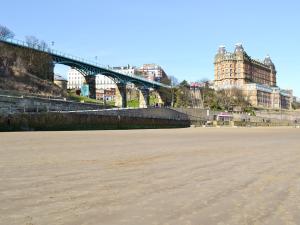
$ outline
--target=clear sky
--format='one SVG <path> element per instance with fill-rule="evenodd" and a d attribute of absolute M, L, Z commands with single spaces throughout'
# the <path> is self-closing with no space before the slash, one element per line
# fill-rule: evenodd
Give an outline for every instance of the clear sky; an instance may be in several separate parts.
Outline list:
<path fill-rule="evenodd" d="M 293 88 L 295 95 L 300 96 L 300 65 L 299 61 L 300 45 L 300 3 L 296 0 L 253 0 L 249 1 L 233 0 L 115 0 L 25 0 L 11 0 L 7 1 L 1 0 L 0 24 L 5 25 L 15 32 L 16 38 L 23 39 L 27 35 L 33 35 L 50 43 L 54 41 L 54 48 L 75 55 L 94 60 L 96 55 L 98 61 L 102 64 L 114 66 L 129 64 L 139 66 L 145 63 L 156 63 L 162 66 L 168 75 L 174 76 L 181 80 L 196 81 L 204 78 L 213 79 L 213 59 L 219 45 L 224 44 L 228 51 L 233 51 L 235 43 L 242 42 L 247 53 L 253 58 L 263 59 L 266 55 L 270 55 L 277 69 L 278 85 L 282 88 Z M 62 74 L 64 69 L 58 69 Z"/>

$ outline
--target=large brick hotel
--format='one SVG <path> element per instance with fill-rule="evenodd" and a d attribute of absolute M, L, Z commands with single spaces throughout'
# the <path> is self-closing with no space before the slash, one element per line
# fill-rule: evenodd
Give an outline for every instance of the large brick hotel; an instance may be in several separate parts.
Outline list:
<path fill-rule="evenodd" d="M 283 90 L 278 87 L 276 81 L 276 69 L 270 57 L 268 56 L 262 61 L 252 59 L 245 51 L 242 44 L 236 44 L 234 52 L 232 53 L 227 52 L 224 46 L 220 46 L 214 60 L 214 83 L 215 89 L 223 89 L 238 88 L 242 90 L 245 96 L 253 106 L 257 107 L 278 109 L 282 108 L 287 109 L 291 108 L 291 103 L 293 99 L 292 91 L 288 90 Z"/>

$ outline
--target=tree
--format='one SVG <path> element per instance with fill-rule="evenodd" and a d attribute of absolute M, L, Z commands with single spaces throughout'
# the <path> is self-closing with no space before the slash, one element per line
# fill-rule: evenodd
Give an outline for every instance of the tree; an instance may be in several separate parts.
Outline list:
<path fill-rule="evenodd" d="M 48 45 L 45 41 L 41 40 L 38 45 L 38 48 L 43 51 L 46 51 L 48 49 Z"/>
<path fill-rule="evenodd" d="M 35 48 L 40 49 L 38 50 L 46 51 L 49 47 L 47 43 L 43 40 L 40 40 L 34 36 L 26 36 L 25 39 L 25 41 L 28 46 L 28 47 Z"/>
<path fill-rule="evenodd" d="M 173 87 L 177 85 L 178 85 L 178 79 L 174 76 L 169 76 L 169 78 L 171 82 L 171 86 Z"/>
<path fill-rule="evenodd" d="M 0 25 L 0 39 L 5 39 L 3 40 L 10 39 L 14 38 L 15 34 L 8 28 L 4 26 Z"/>
<path fill-rule="evenodd" d="M 217 101 L 220 109 L 221 108 L 223 110 L 229 110 L 232 106 L 233 102 L 233 98 L 230 95 L 230 90 L 225 90 L 224 89 L 217 91 L 216 95 L 217 99 Z"/>
<path fill-rule="evenodd" d="M 203 102 L 204 107 L 207 108 L 214 110 L 222 110 L 221 106 L 220 105 L 220 100 L 217 96 L 217 94 L 215 90 L 208 87 L 209 86 L 204 86 L 201 90 L 202 94 Z"/>
<path fill-rule="evenodd" d="M 191 94 L 190 87 L 189 83 L 185 80 L 183 80 L 178 86 L 175 92 L 176 99 L 175 106 L 178 107 L 190 107 L 194 104 L 192 104 L 192 99 Z"/>
<path fill-rule="evenodd" d="M 235 88 L 231 88 L 233 89 L 226 89 L 220 90 L 216 92 L 216 96 L 219 108 L 223 110 L 228 110 L 228 111 L 232 110 L 236 107 L 240 107 L 241 108 L 239 109 L 244 111 L 249 109 L 250 105 L 249 101 L 247 100 L 243 94 L 242 90 Z"/>
<path fill-rule="evenodd" d="M 184 87 L 189 88 L 190 87 L 189 83 L 185 80 L 183 80 L 179 85 L 180 87 Z"/>
<path fill-rule="evenodd" d="M 169 76 L 169 78 L 171 82 L 170 85 L 171 83 L 171 107 L 174 107 L 175 101 L 175 95 L 176 87 L 178 84 L 178 79 L 174 76 Z"/>
<path fill-rule="evenodd" d="M 34 36 L 26 36 L 25 39 L 26 44 L 27 42 L 28 47 L 34 48 L 38 47 L 39 43 L 39 39 L 38 39 Z"/>
<path fill-rule="evenodd" d="M 200 80 L 200 83 L 203 83 L 205 87 L 208 87 L 209 85 L 209 79 L 208 78 L 204 78 Z"/>
<path fill-rule="evenodd" d="M 166 106 L 171 106 L 172 102 L 172 92 L 167 88 L 161 87 L 157 90 L 160 95 L 162 100 Z M 171 85 L 171 79 L 167 76 L 162 76 L 160 82 L 163 84 L 167 85 Z"/>
<path fill-rule="evenodd" d="M 295 109 L 300 109 L 300 103 L 298 102 L 292 102 L 292 109 L 297 110 Z"/>

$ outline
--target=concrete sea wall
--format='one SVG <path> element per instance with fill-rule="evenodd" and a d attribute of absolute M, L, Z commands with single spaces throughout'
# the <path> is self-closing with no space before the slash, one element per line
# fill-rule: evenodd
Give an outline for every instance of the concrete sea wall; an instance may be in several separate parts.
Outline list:
<path fill-rule="evenodd" d="M 300 111 L 296 111 L 278 110 L 277 111 L 273 110 L 274 111 L 256 111 L 256 116 L 261 117 L 273 119 L 282 120 L 289 120 L 293 121 L 296 120 L 300 121 Z"/>
<path fill-rule="evenodd" d="M 184 119 L 184 114 L 181 115 L 174 111 L 164 110 L 158 109 L 157 113 L 154 109 L 137 116 L 137 112 L 129 111 L 121 113 L 121 110 L 118 110 L 119 114 L 115 111 L 111 110 L 111 114 L 94 111 L 95 112 L 65 112 L 21 113 L 16 114 L 0 115 L 0 131 L 30 131 L 37 130 L 41 131 L 46 130 L 90 130 L 113 129 L 133 129 L 166 128 L 181 128 L 190 126 L 190 122 L 188 119 Z M 166 111 L 170 112 L 169 116 Z M 147 111 L 147 109 L 143 110 Z"/>
<path fill-rule="evenodd" d="M 82 130 L 105 129 L 127 129 L 150 128 L 169 128 L 186 127 L 190 126 L 190 121 L 186 115 L 171 109 L 159 108 L 131 109 L 114 109 L 104 110 L 102 105 L 81 103 L 70 101 L 66 101 L 62 99 L 51 99 L 32 96 L 28 97 L 16 96 L 0 95 L 0 131 L 52 130 Z"/>
<path fill-rule="evenodd" d="M 0 95 L 0 114 L 24 113 L 25 112 L 39 112 L 58 111 L 93 110 L 102 109 L 105 107 L 102 105 L 92 104 L 86 103 L 82 103 L 71 101 L 66 101 L 62 99 L 55 99 L 38 97 L 32 96 L 30 97 Z"/>
<path fill-rule="evenodd" d="M 246 113 L 230 113 L 232 116 L 232 121 L 216 121 L 216 117 L 221 112 L 204 109 L 191 109 L 173 108 L 177 111 L 186 114 L 190 120 L 192 125 L 197 126 L 201 126 L 206 125 L 206 121 L 214 121 L 213 125 L 216 126 L 294 126 L 300 125 L 300 113 L 291 111 L 273 112 L 261 112 L 257 111 L 255 116 L 251 116 Z"/>

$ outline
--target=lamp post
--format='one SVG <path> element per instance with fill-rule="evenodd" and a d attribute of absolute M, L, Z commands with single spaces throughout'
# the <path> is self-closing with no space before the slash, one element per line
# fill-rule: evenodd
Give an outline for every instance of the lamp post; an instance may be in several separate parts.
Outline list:
<path fill-rule="evenodd" d="M 50 43 L 50 47 L 49 45 L 48 51 L 53 52 L 53 47 L 55 43 L 56 42 L 52 41 Z"/>
<path fill-rule="evenodd" d="M 97 65 L 98 65 L 98 56 L 95 56 L 95 60 Z"/>
<path fill-rule="evenodd" d="M 172 82 L 171 85 L 171 107 L 174 107 L 174 90 Z"/>

